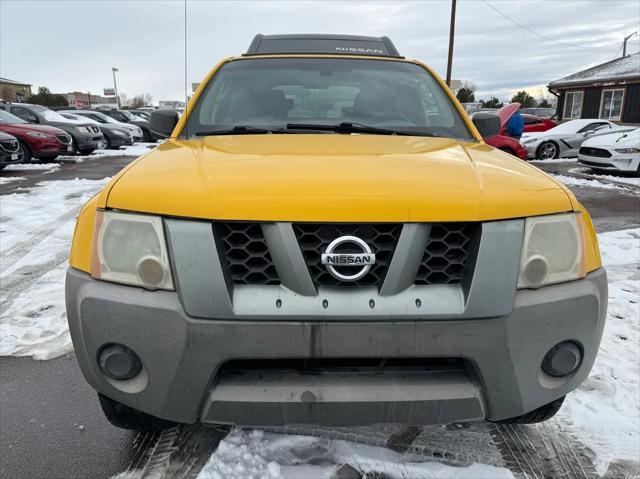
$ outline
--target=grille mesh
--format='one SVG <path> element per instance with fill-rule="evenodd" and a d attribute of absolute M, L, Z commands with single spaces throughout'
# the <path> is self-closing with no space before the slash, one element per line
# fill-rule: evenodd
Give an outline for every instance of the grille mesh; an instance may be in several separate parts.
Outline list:
<path fill-rule="evenodd" d="M 457 284 L 461 282 L 467 262 L 472 238 L 478 226 L 470 223 L 449 223 L 447 224 L 434 224 L 416 277 L 415 284 L 420 285 L 445 284 Z"/>
<path fill-rule="evenodd" d="M 317 286 L 335 287 L 340 286 L 354 287 L 371 286 L 381 286 L 385 276 L 395 248 L 402 226 L 401 224 L 293 224 L 294 230 L 312 279 Z M 344 235 L 355 236 L 363 240 L 369 245 L 376 257 L 376 263 L 364 277 L 354 282 L 343 282 L 333 277 L 321 263 L 321 255 L 326 249 L 330 242 Z"/>
<path fill-rule="evenodd" d="M 581 147 L 578 154 L 581 154 L 594 157 L 609 158 L 612 156 L 608 150 L 599 148 L 587 147 Z"/>
<path fill-rule="evenodd" d="M 234 284 L 249 285 L 279 285 L 280 281 L 263 235 L 261 225 L 257 223 L 215 223 L 214 228 L 221 242 L 230 276 Z"/>

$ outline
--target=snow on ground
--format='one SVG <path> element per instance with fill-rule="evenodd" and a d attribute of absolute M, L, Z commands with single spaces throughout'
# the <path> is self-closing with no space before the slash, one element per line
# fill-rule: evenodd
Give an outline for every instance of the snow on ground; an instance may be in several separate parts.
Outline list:
<path fill-rule="evenodd" d="M 70 245 L 76 217 L 81 205 L 102 188 L 109 179 L 102 180 L 78 180 L 42 182 L 28 193 L 0 196 L 0 281 L 2 288 L 0 295 L 0 355 L 32 356 L 36 359 L 49 359 L 72 351 L 66 317 L 64 301 L 64 277 Z"/>
<path fill-rule="evenodd" d="M 26 177 L 13 176 L 11 177 L 0 177 L 0 185 L 12 182 L 26 179 Z"/>
<path fill-rule="evenodd" d="M 354 443 L 341 440 L 331 440 L 307 436 L 286 435 L 253 430 L 244 430 L 235 428 L 221 443 L 199 474 L 197 479 L 327 479 L 336 477 L 336 472 L 341 465 L 348 464 L 361 473 L 378 473 L 371 477 L 426 479 L 497 479 L 514 477 L 507 469 L 478 464 L 474 464 L 468 467 L 455 467 L 436 462 L 423 462 L 385 448 Z"/>
<path fill-rule="evenodd" d="M 597 188 L 610 189 L 617 189 L 622 187 L 611 183 L 607 183 L 601 182 L 596 179 L 578 178 L 560 174 L 554 174 L 553 177 L 569 187 L 574 186 L 584 186 Z"/>
<path fill-rule="evenodd" d="M 573 425 L 581 441 L 597 454 L 596 465 L 599 473 L 604 473 L 609 462 L 617 459 L 640 460 L 640 273 L 640 228 L 598 234 L 603 264 L 607 271 L 609 286 L 609 308 L 601 345 L 594 367 L 589 377 L 579 389 L 568 395 L 559 417 L 569 420 Z"/>
<path fill-rule="evenodd" d="M 95 150 L 92 154 L 84 156 L 60 156 L 56 158 L 56 161 L 65 162 L 79 163 L 96 159 L 115 156 L 139 156 L 144 154 L 159 145 L 157 143 L 137 143 L 130 146 L 122 147 L 119 149 L 101 149 Z"/>
<path fill-rule="evenodd" d="M 31 163 L 29 164 L 17 164 L 7 165 L 3 171 L 19 171 L 42 170 L 49 170 L 54 171 L 59 169 L 60 165 L 56 163 Z"/>
<path fill-rule="evenodd" d="M 558 159 L 538 160 L 527 160 L 531 163 L 535 163 L 533 164 L 540 163 L 559 163 L 566 162 L 564 163 L 571 162 L 577 162 L 577 158 L 556 158 Z"/>
<path fill-rule="evenodd" d="M 622 174 L 618 175 L 612 175 L 600 173 L 594 170 L 588 168 L 582 167 L 568 169 L 569 173 L 574 173 L 592 175 L 596 179 L 600 179 L 618 182 L 621 183 L 625 183 L 636 186 L 640 186 L 640 177 L 623 176 Z"/>

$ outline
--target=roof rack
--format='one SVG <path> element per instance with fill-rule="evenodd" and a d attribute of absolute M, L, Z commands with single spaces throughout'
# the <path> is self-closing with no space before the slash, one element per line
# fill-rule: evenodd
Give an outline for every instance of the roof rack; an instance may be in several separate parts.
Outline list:
<path fill-rule="evenodd" d="M 358 55 L 403 58 L 399 53 L 389 38 L 385 36 L 379 37 L 344 35 L 304 34 L 272 35 L 257 34 L 254 38 L 244 56 L 261 55 L 292 54 L 298 54 L 305 53 Z"/>

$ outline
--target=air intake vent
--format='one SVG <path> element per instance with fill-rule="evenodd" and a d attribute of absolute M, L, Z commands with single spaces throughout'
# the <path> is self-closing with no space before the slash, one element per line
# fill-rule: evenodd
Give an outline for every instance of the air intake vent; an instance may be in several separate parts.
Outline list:
<path fill-rule="evenodd" d="M 279 285 L 280 281 L 263 235 L 260 223 L 233 223 L 214 223 L 214 230 L 222 246 L 230 276 L 234 284 L 243 285 Z"/>
<path fill-rule="evenodd" d="M 479 225 L 471 223 L 449 223 L 445 224 L 434 224 L 416 277 L 415 284 L 420 285 L 445 284 L 457 284 L 461 282 L 468 260 L 472 239 Z"/>

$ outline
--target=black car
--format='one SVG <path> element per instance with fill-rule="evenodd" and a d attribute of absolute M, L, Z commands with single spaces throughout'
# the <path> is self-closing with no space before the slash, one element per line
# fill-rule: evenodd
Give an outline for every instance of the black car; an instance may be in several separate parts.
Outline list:
<path fill-rule="evenodd" d="M 0 131 L 0 169 L 2 169 L 8 165 L 18 163 L 20 163 L 22 159 L 22 154 L 18 140 L 13 136 Z"/>
<path fill-rule="evenodd" d="M 92 153 L 96 149 L 103 144 L 104 140 L 103 134 L 95 124 L 87 123 L 80 123 L 64 117 L 58 113 L 46 107 L 39 105 L 20 103 L 0 103 L 0 109 L 7 111 L 29 123 L 54 126 L 63 130 L 71 136 L 74 151 L 82 155 L 87 155 Z"/>
<path fill-rule="evenodd" d="M 148 142 L 154 142 L 162 138 L 151 131 L 149 122 L 136 115 L 130 111 L 126 110 L 106 109 L 99 109 L 101 110 L 96 110 L 109 116 L 120 122 L 132 124 L 141 128 L 143 133 L 143 141 Z"/>
<path fill-rule="evenodd" d="M 105 144 L 106 149 L 117 149 L 122 146 L 133 145 L 133 136 L 124 126 L 120 127 L 114 124 L 104 123 L 100 123 L 96 121 L 79 114 L 78 115 L 78 110 L 71 110 L 69 111 L 59 110 L 58 113 L 71 120 L 79 122 L 84 122 L 88 121 L 98 127 L 101 131 L 104 137 Z"/>

